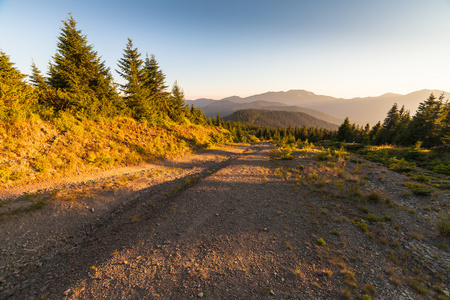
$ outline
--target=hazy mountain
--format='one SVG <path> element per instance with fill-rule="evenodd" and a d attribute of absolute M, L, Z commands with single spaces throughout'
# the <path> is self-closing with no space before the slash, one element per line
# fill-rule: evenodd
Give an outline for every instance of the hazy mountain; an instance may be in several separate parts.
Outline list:
<path fill-rule="evenodd" d="M 202 98 L 201 99 L 193 100 L 187 100 L 184 102 L 188 105 L 194 104 L 194 107 L 198 108 L 202 108 L 214 102 L 217 102 L 217 100 Z"/>
<path fill-rule="evenodd" d="M 316 127 L 334 130 L 338 128 L 338 125 L 329 123 L 302 112 L 280 111 L 247 109 L 245 110 L 239 110 L 224 118 L 224 120 L 229 121 L 245 122 L 257 126 L 280 127 L 289 127 L 287 126 L 295 127 L 297 126 Z"/>
<path fill-rule="evenodd" d="M 357 98 L 349 99 L 338 99 L 331 101 L 304 106 L 307 107 L 331 114 L 336 117 L 344 118 L 347 116 L 351 119 L 363 120 L 365 122 L 373 124 L 379 121 L 383 121 L 387 113 L 394 103 L 398 104 L 399 108 L 404 105 L 406 109 L 410 111 L 411 115 L 414 115 L 420 103 L 427 99 L 432 92 L 435 96 L 439 96 L 444 91 L 436 90 L 422 90 L 403 95 L 389 93 L 376 97 Z M 446 95 L 450 95 L 450 93 L 445 92 Z"/>
<path fill-rule="evenodd" d="M 250 108 L 257 109 L 292 111 L 300 111 L 311 115 L 317 118 L 325 120 L 331 123 L 341 123 L 345 117 L 349 117 L 351 121 L 360 124 L 371 123 L 372 125 L 379 121 L 383 121 L 387 113 L 395 102 L 401 107 L 402 105 L 414 115 L 419 104 L 429 97 L 432 92 L 438 97 L 443 91 L 437 90 L 422 90 L 404 95 L 389 93 L 376 97 L 354 98 L 350 99 L 336 98 L 329 96 L 317 95 L 312 92 L 301 90 L 291 90 L 286 92 L 269 92 L 243 98 L 236 96 L 225 98 L 221 100 L 201 99 L 193 101 L 195 107 L 200 107 L 209 116 L 215 116 L 218 112 L 223 117 L 228 115 L 237 110 Z M 447 98 L 450 93 L 444 92 Z"/>
<path fill-rule="evenodd" d="M 321 119 L 328 122 L 338 124 L 342 123 L 343 119 L 335 118 L 331 116 L 316 110 L 309 109 L 296 106 L 290 106 L 286 104 L 278 102 L 271 102 L 260 100 L 247 103 L 243 102 L 238 102 L 230 100 L 226 100 L 228 98 L 217 101 L 212 100 L 209 104 L 203 106 L 196 106 L 202 104 L 206 102 L 201 102 L 197 103 L 196 101 L 189 102 L 194 104 L 195 107 L 200 107 L 207 116 L 212 117 L 216 117 L 218 112 L 221 117 L 225 117 L 229 115 L 238 110 L 251 109 L 262 109 L 266 110 L 287 111 L 302 112 L 310 115 L 316 118 Z"/>

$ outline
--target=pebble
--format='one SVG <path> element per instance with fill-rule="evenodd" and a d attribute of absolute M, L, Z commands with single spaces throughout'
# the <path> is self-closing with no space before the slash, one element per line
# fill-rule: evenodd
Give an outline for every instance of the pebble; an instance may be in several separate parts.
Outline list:
<path fill-rule="evenodd" d="M 203 294 L 205 293 L 202 292 L 198 293 L 197 297 L 198 296 L 200 298 L 201 298 L 205 295 Z"/>
<path fill-rule="evenodd" d="M 91 208 L 91 212 L 94 213 L 94 208 Z"/>

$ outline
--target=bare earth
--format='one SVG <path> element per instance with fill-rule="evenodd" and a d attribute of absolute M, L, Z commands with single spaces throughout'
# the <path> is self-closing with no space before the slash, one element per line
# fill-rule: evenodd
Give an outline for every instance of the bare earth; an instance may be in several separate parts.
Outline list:
<path fill-rule="evenodd" d="M 362 299 L 365 293 L 375 299 L 448 299 L 450 282 L 449 240 L 439 235 L 436 223 L 449 207 L 449 194 L 436 189 L 431 196 L 415 196 L 404 183 L 410 181 L 407 177 L 361 159 L 320 162 L 307 153 L 289 161 L 270 159 L 270 144 L 255 144 L 208 151 L 174 160 L 86 175 L 61 181 L 37 184 L 0 191 L 0 211 L 11 213 L 0 221 L 0 299 L 322 299 Z"/>

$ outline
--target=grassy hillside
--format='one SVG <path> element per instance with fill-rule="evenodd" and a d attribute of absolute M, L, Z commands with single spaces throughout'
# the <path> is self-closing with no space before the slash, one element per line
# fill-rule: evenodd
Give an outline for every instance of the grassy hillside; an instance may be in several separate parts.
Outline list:
<path fill-rule="evenodd" d="M 69 114 L 64 114 L 49 122 L 44 121 L 38 117 L 34 117 L 14 122 L 0 121 L 0 178 L 0 188 L 23 183 L 64 176 L 95 170 L 135 164 L 152 161 L 161 158 L 178 156 L 204 146 L 210 146 L 216 141 L 223 141 L 225 130 L 197 125 L 182 125 L 172 124 L 161 126 L 150 126 L 130 118 L 120 117 L 106 121 L 79 120 Z"/>
<path fill-rule="evenodd" d="M 300 112 L 276 111 L 262 110 L 249 109 L 245 110 L 240 110 L 223 119 L 230 121 L 242 122 L 249 123 L 255 126 L 280 127 L 301 127 L 301 126 L 322 128 L 327 129 L 334 130 L 338 128 L 338 126 L 316 118 L 304 113 Z"/>

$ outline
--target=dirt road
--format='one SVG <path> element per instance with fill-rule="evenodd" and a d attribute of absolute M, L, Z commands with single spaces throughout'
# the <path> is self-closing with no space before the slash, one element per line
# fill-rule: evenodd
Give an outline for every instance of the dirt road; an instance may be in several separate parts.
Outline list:
<path fill-rule="evenodd" d="M 15 198 L 0 208 L 10 212 L 0 223 L 0 299 L 339 299 L 362 299 L 365 294 L 375 299 L 448 298 L 450 259 L 447 240 L 439 234 L 436 224 L 443 213 L 448 212 L 449 196 L 438 189 L 429 197 L 412 195 L 405 184 L 409 178 L 358 158 L 318 161 L 312 152 L 297 153 L 291 161 L 271 160 L 269 143 L 213 151 L 142 167 L 128 173 L 105 177 L 100 175 L 60 185 L 57 191 L 48 186 L 38 193 Z"/>

